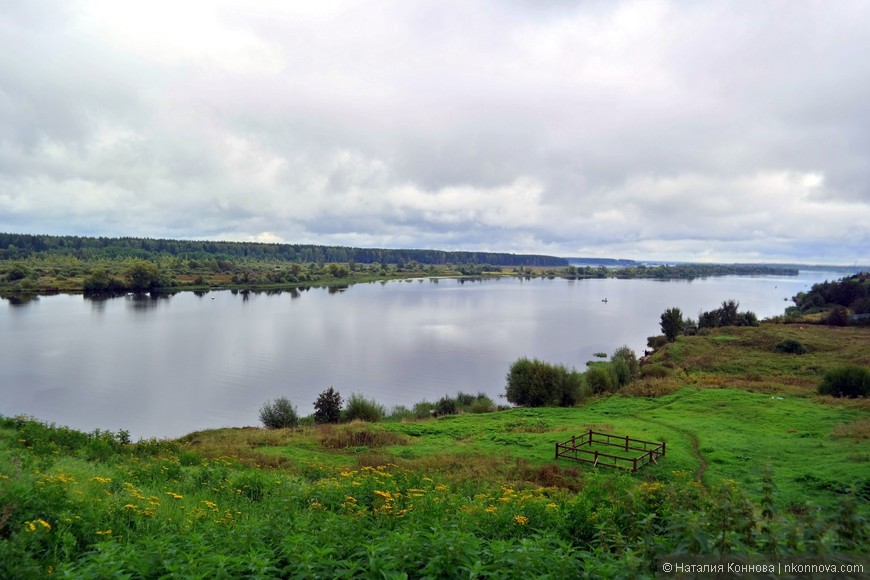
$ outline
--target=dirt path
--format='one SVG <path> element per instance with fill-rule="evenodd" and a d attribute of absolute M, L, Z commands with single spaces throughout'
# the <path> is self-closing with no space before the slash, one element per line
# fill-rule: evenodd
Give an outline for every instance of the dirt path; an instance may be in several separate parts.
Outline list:
<path fill-rule="evenodd" d="M 631 414 L 630 416 L 641 421 L 655 424 L 677 432 L 689 438 L 691 443 L 691 452 L 693 456 L 698 462 L 699 466 L 694 477 L 696 481 L 704 485 L 703 478 L 707 469 L 708 464 L 700 451 L 700 444 L 698 436 L 693 432 L 687 429 L 658 420 L 646 417 L 636 414 Z M 673 404 L 677 400 L 672 400 L 667 403 L 650 408 L 645 411 L 647 413 L 656 409 Z M 681 399 L 692 395 L 684 395 Z"/>

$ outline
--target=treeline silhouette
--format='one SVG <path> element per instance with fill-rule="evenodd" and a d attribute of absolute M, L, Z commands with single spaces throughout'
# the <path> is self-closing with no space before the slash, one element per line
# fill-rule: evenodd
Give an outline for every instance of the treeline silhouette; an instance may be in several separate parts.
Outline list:
<path fill-rule="evenodd" d="M 161 239 L 126 237 L 115 238 L 105 237 L 63 236 L 0 233 L 0 260 L 17 260 L 39 255 L 57 255 L 74 257 L 84 260 L 130 258 L 152 259 L 163 254 L 189 259 L 217 258 L 227 260 L 252 260 L 309 263 L 347 262 L 393 264 L 403 265 L 412 262 L 427 265 L 469 265 L 486 264 L 508 266 L 568 266 L 568 261 L 562 258 L 546 255 L 416 249 L 363 248 L 306 244 L 291 244 Z"/>

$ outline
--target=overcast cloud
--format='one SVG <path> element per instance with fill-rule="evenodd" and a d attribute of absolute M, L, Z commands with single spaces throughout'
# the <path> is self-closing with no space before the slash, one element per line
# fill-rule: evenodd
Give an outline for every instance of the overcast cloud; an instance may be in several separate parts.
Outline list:
<path fill-rule="evenodd" d="M 795 261 L 807 263 L 870 264 L 870 3 L 863 1 L 814 2 L 406 1 L 336 2 L 0 1 L 0 232 L 192 238 L 547 253 L 556 255 L 711 261 Z"/>

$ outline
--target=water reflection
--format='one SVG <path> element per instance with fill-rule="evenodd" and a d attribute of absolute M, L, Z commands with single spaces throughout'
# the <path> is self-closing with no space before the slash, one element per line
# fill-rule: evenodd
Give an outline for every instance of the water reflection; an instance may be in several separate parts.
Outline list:
<path fill-rule="evenodd" d="M 176 294 L 172 292 L 152 292 L 148 293 L 132 293 L 125 296 L 128 305 L 136 312 L 144 312 L 153 310 L 163 304 L 168 304 L 170 298 Z"/>
<path fill-rule="evenodd" d="M 25 306 L 32 302 L 38 301 L 40 295 L 34 294 L 20 294 L 15 293 L 11 294 L 0 294 L 0 298 L 5 299 L 9 302 L 10 306 Z"/>

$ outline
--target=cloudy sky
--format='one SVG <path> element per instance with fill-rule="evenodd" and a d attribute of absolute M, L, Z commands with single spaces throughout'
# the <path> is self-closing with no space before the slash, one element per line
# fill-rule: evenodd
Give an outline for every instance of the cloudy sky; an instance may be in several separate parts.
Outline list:
<path fill-rule="evenodd" d="M 0 232 L 300 242 L 343 245 L 533 252 L 560 255 L 707 261 L 787 261 L 846 264 L 870 264 L 870 1 L 805 2 L 573 1 L 568 0 L 300 2 L 0 0 Z"/>

